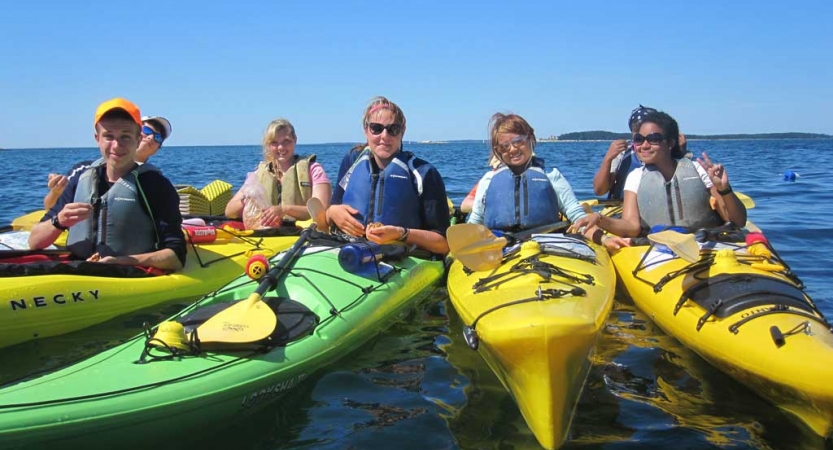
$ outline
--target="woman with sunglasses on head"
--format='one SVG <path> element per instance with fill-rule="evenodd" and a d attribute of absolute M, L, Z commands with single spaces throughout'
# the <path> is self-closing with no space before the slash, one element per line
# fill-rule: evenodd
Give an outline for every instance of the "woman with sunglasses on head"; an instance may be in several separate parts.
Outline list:
<path fill-rule="evenodd" d="M 525 119 L 515 114 L 495 113 L 490 120 L 490 141 L 493 154 L 501 163 L 496 170 L 488 172 L 479 181 L 472 210 L 467 222 L 483 224 L 490 228 L 505 231 L 519 231 L 559 222 L 561 214 L 571 222 L 575 222 L 586 215 L 568 182 L 555 167 L 546 174 L 544 160 L 534 156 L 533 152 L 537 141 L 533 129 Z M 591 238 L 593 229 L 585 235 Z"/>
<path fill-rule="evenodd" d="M 440 174 L 431 164 L 402 149 L 402 142 L 406 126 L 406 120 L 403 112 L 396 104 L 383 97 L 375 97 L 366 109 L 362 120 L 366 141 L 364 146 L 350 151 L 343 160 L 330 206 L 327 211 L 327 221 L 342 232 L 352 236 L 365 236 L 368 240 L 380 244 L 399 242 L 416 246 L 436 254 L 445 254 L 449 251 L 445 235 L 450 222 L 445 186 Z"/>
<path fill-rule="evenodd" d="M 153 155 L 157 152 L 162 145 L 162 142 L 170 136 L 172 130 L 170 122 L 166 118 L 159 116 L 146 116 L 142 118 L 141 140 L 135 158 L 136 162 L 141 163 L 145 163 Z M 44 209 L 49 210 L 56 202 L 61 195 L 68 184 L 70 179 L 89 167 L 93 160 L 88 160 L 79 162 L 71 168 L 67 175 L 63 175 L 54 173 L 50 173 L 47 178 L 47 186 L 49 191 L 44 198 Z"/>
<path fill-rule="evenodd" d="M 260 213 L 260 225 L 267 227 L 279 227 L 285 217 L 301 220 L 311 219 L 305 203 L 312 197 L 318 198 L 326 208 L 332 191 L 330 180 L 320 163 L 316 162 L 315 154 L 302 157 L 295 154 L 297 136 L 293 125 L 286 119 L 280 118 L 273 121 L 268 125 L 263 137 L 263 161 L 259 163 L 254 173 L 259 185 L 264 188 L 266 200 L 271 206 Z M 246 190 L 241 187 L 226 206 L 225 215 L 231 218 L 238 218 L 242 216 L 245 205 L 248 200 Z"/>
<path fill-rule="evenodd" d="M 741 228 L 746 224 L 747 215 L 745 207 L 733 192 L 724 165 L 713 163 L 705 152 L 696 163 L 685 157 L 679 143 L 679 129 L 676 121 L 665 112 L 652 112 L 645 117 L 633 139 L 638 154 L 644 165 L 629 174 L 625 183 L 622 219 L 605 217 L 597 213 L 576 222 L 572 227 L 597 226 L 619 236 L 634 237 L 644 235 L 653 227 L 658 225 L 679 226 L 692 230 L 718 226 L 728 221 Z M 711 198 L 716 202 L 716 209 L 711 208 Z"/>

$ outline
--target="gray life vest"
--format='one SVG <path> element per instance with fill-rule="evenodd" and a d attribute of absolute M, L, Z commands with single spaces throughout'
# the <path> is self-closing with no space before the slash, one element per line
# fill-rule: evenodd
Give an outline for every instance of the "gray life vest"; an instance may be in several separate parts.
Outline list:
<path fill-rule="evenodd" d="M 694 230 L 719 226 L 724 223 L 717 212 L 711 208 L 710 203 L 711 194 L 704 184 L 692 161 L 687 158 L 678 159 L 674 175 L 667 182 L 661 172 L 652 165 L 645 166 L 637 192 L 637 198 L 640 218 L 643 231 L 657 225 L 679 226 Z"/>
<path fill-rule="evenodd" d="M 157 250 L 159 240 L 154 220 L 142 207 L 140 202 L 144 202 L 150 212 L 150 208 L 138 182 L 139 174 L 151 171 L 159 172 L 157 168 L 149 164 L 141 164 L 114 183 L 104 195 L 99 195 L 99 168 L 104 165 L 104 161 L 99 159 L 80 175 L 73 201 L 93 204 L 93 213 L 91 217 L 72 226 L 68 231 L 67 248 L 77 257 L 86 259 L 96 252 L 103 256 L 120 256 L 146 253 Z"/>

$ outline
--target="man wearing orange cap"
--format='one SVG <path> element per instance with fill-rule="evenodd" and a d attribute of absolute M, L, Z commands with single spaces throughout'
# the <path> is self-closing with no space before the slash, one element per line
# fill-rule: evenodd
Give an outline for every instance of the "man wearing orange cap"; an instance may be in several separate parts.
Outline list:
<path fill-rule="evenodd" d="M 178 270 L 184 266 L 186 250 L 184 237 L 180 227 L 182 220 L 179 210 L 179 197 L 173 185 L 152 164 L 137 164 L 136 153 L 141 137 L 142 120 L 138 106 L 120 97 L 101 103 L 94 117 L 95 137 L 102 156 L 78 176 L 72 178 L 56 203 L 32 230 L 29 239 L 30 249 L 41 249 L 51 245 L 64 229 L 69 229 L 67 246 L 74 256 L 85 260 L 130 265 L 148 266 L 166 270 Z"/>
<path fill-rule="evenodd" d="M 135 160 L 140 163 L 144 163 L 162 147 L 162 143 L 171 135 L 172 129 L 170 122 L 165 118 L 161 116 L 146 116 L 142 118 L 142 136 L 137 150 Z M 84 160 L 74 165 L 66 175 L 54 173 L 50 173 L 47 178 L 47 187 L 49 190 L 45 196 L 43 201 L 44 209 L 49 209 L 53 206 L 68 184 L 71 178 L 77 176 L 94 161 L 88 160 Z"/>

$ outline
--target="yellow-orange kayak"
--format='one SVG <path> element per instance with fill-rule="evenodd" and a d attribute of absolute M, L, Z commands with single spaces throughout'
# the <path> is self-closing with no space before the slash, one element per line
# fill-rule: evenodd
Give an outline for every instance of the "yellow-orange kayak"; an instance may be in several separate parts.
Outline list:
<path fill-rule="evenodd" d="M 753 234 L 744 232 L 723 236 L 723 242 L 707 240 L 695 247 L 694 257 L 698 262 L 689 263 L 660 246 L 642 245 L 624 248 L 612 257 L 622 283 L 636 305 L 664 330 L 716 367 L 783 409 L 793 414 L 821 436 L 829 436 L 833 430 L 833 338 L 830 325 L 803 290 L 803 285 L 765 240 L 747 238 Z"/>
<path fill-rule="evenodd" d="M 100 274 L 103 264 L 93 263 L 76 264 L 77 270 L 68 271 L 60 268 L 63 273 L 47 273 L 35 275 L 19 275 L 20 264 L 0 263 L 0 344 L 0 348 L 35 339 L 59 335 L 91 326 L 120 315 L 168 301 L 190 301 L 214 290 L 243 273 L 250 257 L 259 254 L 269 257 L 289 247 L 297 238 L 297 234 L 285 229 L 281 236 L 258 237 L 225 233 L 217 234 L 222 238 L 210 243 L 189 245 L 186 265 L 182 270 L 170 274 L 138 278 L 125 278 L 118 274 Z M 0 256 L 8 255 L 11 251 L 3 251 Z"/>
<path fill-rule="evenodd" d="M 616 278 L 610 258 L 603 248 L 572 235 L 541 234 L 522 244 L 516 253 L 508 252 L 498 269 L 470 272 L 458 260 L 450 268 L 447 284 L 450 299 L 466 327 L 467 341 L 471 347 L 476 348 L 515 400 L 525 420 L 542 446 L 549 449 L 560 447 L 566 439 L 574 410 L 588 373 L 596 339 L 613 304 Z"/>

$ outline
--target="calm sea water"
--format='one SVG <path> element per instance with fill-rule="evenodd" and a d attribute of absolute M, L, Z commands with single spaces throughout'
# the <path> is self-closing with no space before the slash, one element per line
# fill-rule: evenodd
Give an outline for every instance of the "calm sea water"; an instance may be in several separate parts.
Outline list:
<path fill-rule="evenodd" d="M 480 357 L 462 342 L 460 322 L 442 288 L 409 319 L 392 327 L 364 350 L 333 364 L 315 379 L 255 418 L 222 430 L 205 448 L 277 449 L 320 448 L 510 449 L 539 448 L 514 403 Z M 751 448 L 772 449 L 823 448 L 825 443 L 803 425 L 716 370 L 660 330 L 627 299 L 619 297 L 603 334 L 585 390 L 576 412 L 567 448 Z M 828 317 L 833 317 L 833 228 L 828 213 L 833 201 L 833 173 L 824 162 L 833 157 L 833 141 L 767 140 L 759 141 L 692 141 L 689 148 L 696 154 L 706 150 L 712 159 L 726 164 L 734 188 L 751 196 L 758 205 L 748 213 L 808 286 L 809 293 Z M 24 213 L 41 207 L 48 172 L 64 172 L 77 161 L 96 158 L 96 149 L 0 150 L 0 160 L 8 170 L 0 197 L 0 226 Z M 47 368 L 114 343 L 138 331 L 143 321 L 155 322 L 176 311 L 177 305 L 146 311 L 67 336 L 18 346 L 2 354 L 3 366 L 26 364 Z M 260 148 L 252 146 L 232 147 L 165 147 L 153 160 L 174 183 L 200 187 L 217 178 L 239 185 L 259 159 Z M 482 142 L 412 145 L 406 147 L 435 164 L 443 175 L 451 198 L 458 204 L 486 168 L 488 149 Z M 579 198 L 592 198 L 591 179 L 608 143 L 541 143 L 536 152 L 568 177 Z M 349 144 L 299 145 L 298 154 L 315 153 L 332 178 Z M 795 182 L 782 181 L 786 169 L 800 174 Z"/>

